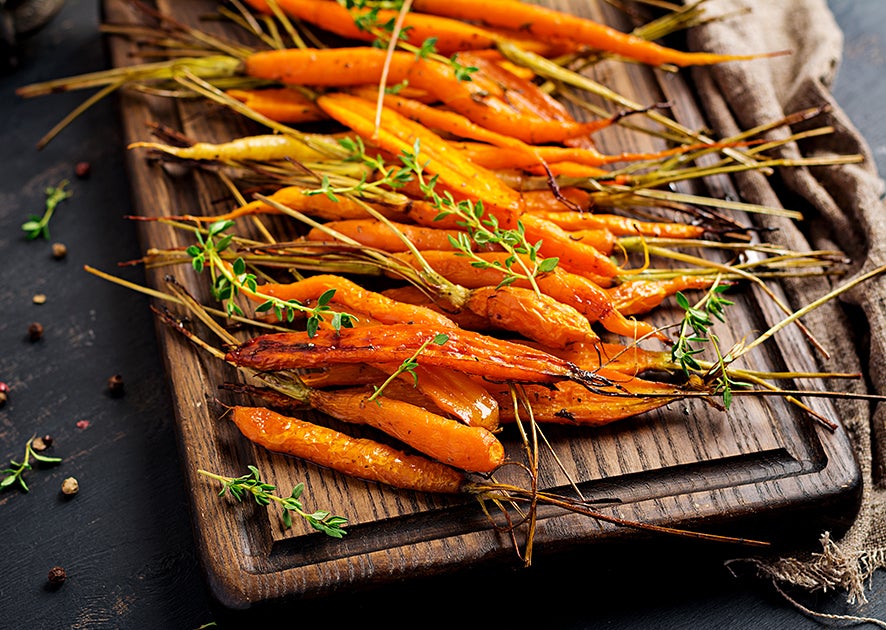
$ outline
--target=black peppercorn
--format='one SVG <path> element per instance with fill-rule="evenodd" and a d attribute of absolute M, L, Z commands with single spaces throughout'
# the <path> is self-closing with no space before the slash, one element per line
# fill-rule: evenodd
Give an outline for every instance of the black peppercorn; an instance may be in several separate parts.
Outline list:
<path fill-rule="evenodd" d="M 28 330 L 28 335 L 29 339 L 33 342 L 39 340 L 43 335 L 44 330 L 42 325 L 38 322 L 34 322 L 29 325 Z"/>
<path fill-rule="evenodd" d="M 121 397 L 124 393 L 124 384 L 122 376 L 119 374 L 115 374 L 108 379 L 107 385 L 109 394 L 113 397 Z"/>
<path fill-rule="evenodd" d="M 65 581 L 67 576 L 65 571 L 63 567 L 57 566 L 53 566 L 50 570 L 48 574 L 48 580 L 51 585 L 56 586 L 61 585 Z"/>

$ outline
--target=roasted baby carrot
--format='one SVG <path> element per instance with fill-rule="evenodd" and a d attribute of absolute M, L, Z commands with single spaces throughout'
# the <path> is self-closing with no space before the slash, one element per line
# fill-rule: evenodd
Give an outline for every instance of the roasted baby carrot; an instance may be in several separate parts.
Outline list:
<path fill-rule="evenodd" d="M 226 353 L 226 359 L 232 364 L 262 371 L 314 368 L 337 363 L 373 363 L 381 360 L 400 363 L 417 356 L 418 364 L 439 366 L 494 380 L 533 383 L 556 383 L 570 379 L 594 390 L 609 387 L 606 380 L 548 353 L 514 343 L 469 331 L 453 328 L 438 331 L 428 327 L 405 324 L 392 324 L 359 328 L 343 328 L 337 332 L 321 329 L 312 338 L 305 332 L 277 333 L 261 335 L 245 342 Z M 427 342 L 442 331 L 449 337 L 442 345 Z"/>
<path fill-rule="evenodd" d="M 615 380 L 627 392 L 623 395 L 604 395 L 585 391 L 571 383 L 565 383 L 555 388 L 546 388 L 532 385 L 524 388 L 531 405 L 533 418 L 536 422 L 593 426 L 602 426 L 666 406 L 686 396 L 670 385 L 621 376 Z M 499 400 L 501 409 L 500 417 L 503 423 L 513 421 L 515 416 L 510 392 L 502 385 L 490 384 L 487 386 Z"/>
<path fill-rule="evenodd" d="M 541 292 L 564 304 L 571 306 L 580 312 L 592 323 L 599 321 L 609 332 L 635 339 L 648 335 L 663 341 L 670 341 L 663 333 L 648 323 L 627 318 L 616 309 L 612 300 L 605 290 L 584 276 L 566 271 L 558 267 L 535 278 Z M 471 264 L 470 260 L 453 252 L 429 250 L 422 252 L 423 259 L 438 273 L 452 282 L 471 289 L 482 287 L 495 286 L 502 280 L 501 272 L 492 267 L 479 268 Z M 495 251 L 476 254 L 492 265 L 504 266 L 507 255 Z M 393 254 L 411 265 L 417 264 L 410 253 Z M 525 281 L 518 280 L 513 284 L 524 287 L 529 286 Z"/>
<path fill-rule="evenodd" d="M 278 88 L 246 89 L 231 89 L 226 91 L 227 95 L 238 100 L 254 111 L 276 122 L 292 124 L 315 122 L 327 119 L 326 115 L 321 111 L 311 99 L 292 87 Z"/>
<path fill-rule="evenodd" d="M 368 247 L 389 252 L 401 252 L 409 249 L 403 238 L 407 239 L 415 247 L 420 250 L 429 249 L 454 249 L 451 239 L 457 239 L 466 233 L 462 230 L 420 226 L 392 221 L 389 226 L 375 219 L 350 219 L 326 222 L 324 226 Z M 305 240 L 323 242 L 333 240 L 323 228 L 314 227 L 304 236 Z"/>
<path fill-rule="evenodd" d="M 680 291 L 706 289 L 713 285 L 716 279 L 709 276 L 701 276 L 686 275 L 675 278 L 662 280 L 631 280 L 612 287 L 607 290 L 616 308 L 625 315 L 638 315 L 647 313 L 659 306 L 664 299 L 675 294 Z"/>
<path fill-rule="evenodd" d="M 231 418 L 247 439 L 271 451 L 288 454 L 360 479 L 378 482 L 397 488 L 425 492 L 455 494 L 460 492 L 467 480 L 464 473 L 426 457 L 407 453 L 376 441 L 364 438 L 355 438 L 338 431 L 293 417 L 285 416 L 264 407 L 235 406 L 231 411 Z"/>
<path fill-rule="evenodd" d="M 495 327 L 519 333 L 525 337 L 542 343 L 548 348 L 563 348 L 573 343 L 594 341 L 598 339 L 588 319 L 575 308 L 543 294 L 539 295 L 531 289 L 512 286 L 501 287 L 487 286 L 473 289 L 464 308 L 485 318 Z"/>
<path fill-rule="evenodd" d="M 455 420 L 446 418 L 410 403 L 382 396 L 372 401 L 368 400 L 372 392 L 362 388 L 341 390 L 312 390 L 310 394 L 311 403 L 314 407 L 335 418 L 346 422 L 364 424 L 380 430 L 439 462 L 469 472 L 490 473 L 504 462 L 505 454 L 503 444 L 486 428 L 468 426 Z"/>
<path fill-rule="evenodd" d="M 532 214 L 551 222 L 570 232 L 586 229 L 607 229 L 617 236 L 638 236 L 689 239 L 704 236 L 705 228 L 701 226 L 684 223 L 664 221 L 642 221 L 619 215 L 572 211 L 564 209 L 563 211 L 532 211 Z"/>
<path fill-rule="evenodd" d="M 298 19 L 345 38 L 371 42 L 377 39 L 383 25 L 393 23 L 398 16 L 398 12 L 390 9 L 364 10 L 357 8 L 347 8 L 338 3 L 325 0 L 277 0 L 280 9 L 289 16 Z M 444 17 L 423 14 L 409 13 L 404 17 L 403 34 L 407 42 L 415 46 L 421 46 L 427 39 L 434 38 L 436 51 L 447 56 L 460 51 L 478 48 L 493 48 L 498 40 L 504 37 L 463 21 Z M 248 4 L 259 11 L 270 12 L 265 0 L 248 0 Z"/>
<path fill-rule="evenodd" d="M 656 66 L 671 64 L 678 66 L 708 65 L 731 61 L 755 59 L 762 55 L 724 55 L 701 52 L 685 52 L 665 47 L 591 20 L 532 3 L 515 0 L 488 0 L 482 3 L 471 0 L 414 0 L 413 10 L 524 32 L 540 39 L 555 38 L 564 39 L 633 60 Z"/>

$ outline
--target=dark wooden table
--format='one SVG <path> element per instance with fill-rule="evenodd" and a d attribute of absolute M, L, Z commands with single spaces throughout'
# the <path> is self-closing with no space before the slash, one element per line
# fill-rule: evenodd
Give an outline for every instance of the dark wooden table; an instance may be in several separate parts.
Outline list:
<path fill-rule="evenodd" d="M 208 597 L 194 546 L 173 424 L 172 405 L 146 299 L 85 274 L 83 264 L 97 266 L 139 283 L 143 276 L 139 267 L 116 269 L 116 263 L 142 255 L 134 226 L 121 219 L 131 210 L 117 110 L 113 99 L 98 104 L 41 152 L 34 148 L 36 140 L 83 99 L 79 93 L 23 102 L 12 94 L 18 85 L 104 68 L 109 63 L 98 27 L 99 3 L 92 0 L 69 0 L 48 27 L 24 41 L 18 68 L 0 78 L 0 379 L 10 386 L 8 402 L 0 409 L 0 458 L 20 459 L 27 438 L 49 434 L 55 439 L 49 453 L 64 458 L 60 465 L 28 471 L 29 493 L 10 490 L 0 493 L 0 628 L 83 628 L 194 629 L 214 621 L 221 627 L 251 626 L 262 619 L 220 611 Z M 608 550 L 579 566 L 563 560 L 505 574 L 472 576 L 459 583 L 405 584 L 389 596 L 361 597 L 312 607 L 294 606 L 289 623 L 432 625 L 451 619 L 469 627 L 492 622 L 520 627 L 528 619 L 543 619 L 547 628 L 819 628 L 822 624 L 795 609 L 767 584 L 747 573 L 732 574 L 724 565 L 725 552 L 688 542 L 664 546 Z M 838 99 L 873 147 L 881 173 L 886 173 L 886 127 L 879 109 L 886 98 L 886 4 L 880 0 L 829 0 L 846 38 L 845 57 L 835 87 Z M 51 240 L 27 240 L 19 226 L 29 215 L 42 212 L 45 188 L 67 179 L 73 196 L 60 204 L 50 224 Z M 810 608 L 836 614 L 850 612 L 840 593 L 794 594 Z M 886 620 L 886 578 L 875 575 L 863 614 Z M 53 566 L 65 567 L 68 579 L 59 587 L 50 587 L 46 576 Z M 62 480 L 74 476 L 81 491 L 71 498 L 60 493 Z M 124 396 L 111 396 L 107 379 L 122 375 Z M 67 245 L 67 256 L 56 260 L 50 247 L 55 241 Z M 37 321 L 44 328 L 40 340 L 29 340 L 29 326 Z M 88 177 L 77 176 L 77 163 L 90 164 Z M 37 294 L 46 296 L 45 304 L 34 303 Z"/>

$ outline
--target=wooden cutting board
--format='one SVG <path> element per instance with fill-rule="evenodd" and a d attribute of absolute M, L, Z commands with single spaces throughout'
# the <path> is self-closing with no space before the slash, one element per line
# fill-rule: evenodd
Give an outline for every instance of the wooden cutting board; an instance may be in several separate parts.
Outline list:
<path fill-rule="evenodd" d="M 494 530 L 474 499 L 421 496 L 351 479 L 251 445 L 224 416 L 221 402 L 234 402 L 218 384 L 239 379 L 235 371 L 196 349 L 160 323 L 158 333 L 176 406 L 184 479 L 189 491 L 196 539 L 211 592 L 220 604 L 233 610 L 295 597 L 303 601 L 393 584 L 405 577 L 456 575 L 466 567 L 519 565 L 510 537 Z M 560 464 L 544 452 L 540 488 L 569 494 L 572 480 L 586 499 L 617 499 L 617 504 L 598 508 L 603 513 L 638 522 L 685 527 L 707 532 L 763 536 L 777 543 L 844 527 L 856 512 L 860 489 L 859 471 L 842 426 L 831 433 L 778 397 L 738 398 L 727 414 L 701 402 L 688 401 L 602 428 L 552 427 L 544 430 Z M 139 215 L 220 213 L 232 205 L 214 177 L 165 169 L 134 150 L 127 155 L 134 207 Z M 150 123 L 162 123 L 198 140 L 219 141 L 257 132 L 255 127 L 216 106 L 132 93 L 120 94 L 120 111 L 127 141 L 151 140 Z M 348 535 L 342 540 L 328 538 L 299 522 L 284 530 L 277 511 L 217 497 L 219 486 L 196 473 L 201 468 L 232 476 L 244 474 L 251 463 L 282 490 L 304 481 L 307 507 L 328 509 L 349 519 Z M 704 129 L 704 118 L 683 75 L 654 71 L 635 65 L 604 62 L 591 75 L 637 103 L 671 102 L 674 115 L 689 128 Z M 542 509 L 534 539 L 536 556 L 564 554 L 579 548 L 648 535 L 635 530 L 552 509 Z M 812 370 L 817 364 L 806 338 L 794 327 L 788 327 L 751 358 L 748 368 Z M 718 331 L 725 344 L 769 327 L 783 316 L 766 297 L 746 289 L 730 313 L 729 326 Z M 213 1 L 158 2 L 161 11 L 207 31 L 234 35 L 219 22 L 199 20 L 215 11 Z M 658 146 L 645 136 L 617 127 L 598 137 L 602 152 L 649 149 Z M 189 235 L 158 224 L 142 223 L 143 246 L 165 249 L 190 245 Z M 162 289 L 165 274 L 172 274 L 196 296 L 209 302 L 204 280 L 185 268 L 148 269 L 148 283 Z M 594 3 L 551 1 L 556 6 L 629 29 L 613 9 Z M 105 22 L 128 23 L 145 21 L 145 16 L 124 0 L 104 0 Z M 139 50 L 129 41 L 110 39 L 115 66 L 139 62 Z M 709 194 L 739 198 L 727 177 L 706 182 Z M 807 401 L 818 413 L 839 423 L 833 404 L 823 398 Z M 520 458 L 515 436 L 505 436 L 511 458 Z M 676 311 L 665 309 L 658 317 L 673 323 Z M 659 544 L 668 545 L 669 537 L 655 534 Z"/>

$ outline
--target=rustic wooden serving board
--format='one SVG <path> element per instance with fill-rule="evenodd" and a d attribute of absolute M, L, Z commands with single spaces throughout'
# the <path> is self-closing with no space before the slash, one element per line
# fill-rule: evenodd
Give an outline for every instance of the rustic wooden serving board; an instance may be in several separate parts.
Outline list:
<path fill-rule="evenodd" d="M 238 379 L 236 372 L 196 349 L 160 323 L 158 332 L 177 408 L 178 429 L 197 542 L 212 594 L 224 606 L 235 609 L 296 597 L 305 600 L 393 584 L 406 577 L 451 575 L 467 567 L 519 564 L 509 537 L 494 530 L 474 499 L 428 497 L 361 482 L 253 447 L 224 416 L 218 400 L 227 400 L 217 385 Z M 710 532 L 752 533 L 783 539 L 775 525 L 790 522 L 806 534 L 843 527 L 855 513 L 860 486 L 858 469 L 842 427 L 831 433 L 778 397 L 758 398 L 741 397 L 726 414 L 700 402 L 684 402 L 600 429 L 557 427 L 544 429 L 564 469 L 545 456 L 540 483 L 542 489 L 567 492 L 573 479 L 586 499 L 618 498 L 618 506 L 600 507 L 601 512 L 640 522 L 687 527 Z M 196 473 L 201 468 L 232 476 L 244 474 L 249 464 L 257 465 L 266 479 L 285 489 L 304 481 L 306 503 L 348 517 L 350 531 L 343 540 L 328 538 L 297 521 L 290 531 L 282 527 L 278 512 L 249 504 L 235 506 L 217 496 L 219 486 Z M 139 215 L 219 213 L 232 207 L 222 189 L 213 178 L 194 173 L 174 174 L 146 160 L 143 153 L 130 152 L 128 162 L 134 205 Z M 221 141 L 256 130 L 232 114 L 202 102 L 183 102 L 128 92 L 120 96 L 122 120 L 128 141 L 150 140 L 149 123 L 162 123 L 198 140 Z M 596 79 L 639 103 L 669 102 L 682 124 L 702 129 L 705 122 L 682 75 L 654 72 L 640 66 L 605 62 L 594 71 Z M 550 509 L 541 510 L 535 541 L 535 555 L 560 554 L 579 548 L 639 536 L 637 531 Z M 814 369 L 815 359 L 804 336 L 790 326 L 753 357 L 753 368 Z M 743 292 L 722 336 L 744 337 L 766 329 L 783 316 L 768 300 L 750 290 Z M 214 11 L 213 1 L 159 1 L 160 11 L 209 31 L 225 32 L 221 23 L 198 20 Z M 161 225 L 143 223 L 143 246 L 165 249 L 190 245 L 189 236 Z M 207 301 L 205 281 L 186 268 L 148 270 L 149 283 L 162 289 L 165 274 L 172 274 L 196 296 Z M 599 137 L 603 152 L 647 149 L 645 137 L 617 128 Z M 556 6 L 625 27 L 614 10 L 592 3 L 558 1 Z M 105 0 L 105 20 L 111 23 L 137 23 L 145 17 L 124 0 Z M 114 65 L 127 65 L 140 60 L 132 42 L 112 39 Z M 727 178 L 708 182 L 711 194 L 738 197 Z M 840 422 L 827 399 L 811 399 L 808 404 L 824 416 Z M 519 457 L 516 439 L 506 438 L 513 457 Z"/>

